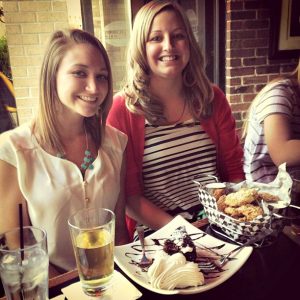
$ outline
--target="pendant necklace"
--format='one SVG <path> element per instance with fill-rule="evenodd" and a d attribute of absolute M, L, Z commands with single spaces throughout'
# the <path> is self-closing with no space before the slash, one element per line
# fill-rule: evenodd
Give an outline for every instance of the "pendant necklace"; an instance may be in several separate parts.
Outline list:
<path fill-rule="evenodd" d="M 185 112 L 186 108 L 186 101 L 184 101 L 184 106 L 181 114 L 177 120 L 175 121 L 170 122 L 170 123 L 175 124 L 179 122 L 182 118 Z"/>
<path fill-rule="evenodd" d="M 88 169 L 93 170 L 94 168 L 93 163 L 95 159 L 92 155 L 92 153 L 90 149 L 89 151 L 88 137 L 85 124 L 84 123 L 84 128 L 86 145 L 86 149 L 84 152 L 83 162 L 81 163 L 80 168 L 83 172 L 87 170 Z M 66 159 L 66 153 L 63 154 L 58 152 L 56 156 L 63 159 Z"/>
<path fill-rule="evenodd" d="M 86 142 L 86 149 L 84 153 L 85 155 L 83 159 L 83 161 L 81 165 L 81 169 L 84 171 L 88 169 L 94 169 L 94 166 L 91 164 L 93 163 L 95 159 L 92 155 L 91 151 L 89 150 L 88 137 L 85 124 L 84 125 L 85 136 Z"/>

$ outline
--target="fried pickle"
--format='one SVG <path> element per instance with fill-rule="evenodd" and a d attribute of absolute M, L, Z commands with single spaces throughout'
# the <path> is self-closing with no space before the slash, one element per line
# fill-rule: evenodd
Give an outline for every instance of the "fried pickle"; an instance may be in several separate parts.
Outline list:
<path fill-rule="evenodd" d="M 239 219 L 241 221 L 251 221 L 257 217 L 258 216 L 263 214 L 263 211 L 261 207 L 250 204 L 246 204 L 239 207 L 233 208 L 235 207 L 229 207 L 225 208 L 225 213 L 226 213 L 232 217 L 235 218 Z"/>
<path fill-rule="evenodd" d="M 227 195 L 225 200 L 225 204 L 232 207 L 238 207 L 244 205 L 249 204 L 257 200 L 258 196 L 258 193 L 256 189 L 252 188 L 252 189 L 247 188 L 243 188 L 238 191 L 234 193 L 231 193 Z"/>
<path fill-rule="evenodd" d="M 268 202 L 277 202 L 279 199 L 279 197 L 266 192 L 259 192 L 258 194 L 259 200 L 262 200 Z"/>

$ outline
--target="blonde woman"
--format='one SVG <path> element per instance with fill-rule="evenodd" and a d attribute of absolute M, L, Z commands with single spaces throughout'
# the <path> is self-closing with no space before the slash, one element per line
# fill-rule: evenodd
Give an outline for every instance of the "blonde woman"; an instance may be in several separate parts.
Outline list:
<path fill-rule="evenodd" d="M 108 117 L 108 122 L 128 135 L 129 140 L 126 153 L 128 162 L 126 180 L 127 212 L 131 218 L 148 226 L 153 229 L 158 229 L 170 221 L 175 215 L 180 214 L 193 223 L 202 215 L 202 208 L 198 200 L 197 187 L 192 180 L 197 178 L 204 184 L 212 180 L 208 175 L 218 176 L 221 181 L 241 181 L 244 177 L 242 166 L 242 150 L 235 129 L 235 122 L 227 100 L 221 90 L 210 83 L 204 71 L 204 60 L 194 36 L 189 22 L 182 8 L 174 1 L 152 1 L 142 7 L 135 17 L 128 55 L 128 78 L 124 91 L 115 96 L 112 109 Z M 128 224 L 132 233 L 134 223 L 128 220 Z"/>
<path fill-rule="evenodd" d="M 47 230 L 48 248 L 51 264 L 58 270 L 69 270 L 76 267 L 67 222 L 68 217 L 76 211 L 85 207 L 104 207 L 116 211 L 116 244 L 127 242 L 128 236 L 125 223 L 125 206 L 123 192 L 123 153 L 128 139 L 124 134 L 106 124 L 106 118 L 112 102 L 112 78 L 109 60 L 106 52 L 100 41 L 88 33 L 80 30 L 54 31 L 45 53 L 40 76 L 40 98 L 37 116 L 29 123 L 24 124 L 15 129 L 2 134 L 0 138 L 0 232 L 18 226 L 18 203 L 23 202 L 25 224 L 30 224 Z"/>
<path fill-rule="evenodd" d="M 253 101 L 249 109 L 249 115 L 245 124 L 244 137 L 245 135 L 244 152 L 244 169 L 247 180 L 267 183 L 274 180 L 278 172 L 278 166 L 286 161 L 288 172 L 300 166 L 300 73 L 300 60 L 297 68 L 290 76 L 280 77 L 266 85 L 259 93 Z"/>

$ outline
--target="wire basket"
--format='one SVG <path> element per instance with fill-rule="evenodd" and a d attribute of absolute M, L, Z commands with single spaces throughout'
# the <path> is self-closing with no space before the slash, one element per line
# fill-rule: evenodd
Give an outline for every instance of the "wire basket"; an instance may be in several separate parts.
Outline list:
<path fill-rule="evenodd" d="M 213 224 L 220 228 L 226 235 L 230 239 L 238 243 L 242 244 L 247 242 L 251 239 L 256 235 L 260 235 L 262 238 L 261 242 L 256 245 L 260 246 L 264 245 L 264 241 L 274 240 L 283 229 L 287 221 L 281 216 L 277 214 L 274 214 L 274 209 L 270 206 L 264 206 L 263 208 L 264 214 L 255 218 L 251 221 L 240 221 L 218 210 L 217 203 L 216 199 L 212 196 L 205 190 L 200 187 L 198 191 L 200 201 L 204 208 L 206 214 L 208 218 L 210 224 Z"/>

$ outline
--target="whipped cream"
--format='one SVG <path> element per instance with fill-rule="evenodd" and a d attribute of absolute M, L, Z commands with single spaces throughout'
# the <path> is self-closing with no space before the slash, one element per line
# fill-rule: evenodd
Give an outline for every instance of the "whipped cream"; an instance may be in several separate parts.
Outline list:
<path fill-rule="evenodd" d="M 163 251 L 158 251 L 155 256 L 153 264 L 149 267 L 148 272 L 148 277 L 152 286 L 155 288 L 170 290 L 177 288 L 193 287 L 204 284 L 204 276 L 200 271 L 197 264 L 193 262 L 188 262 L 183 254 L 179 252 L 174 254 L 170 256 Z"/>

